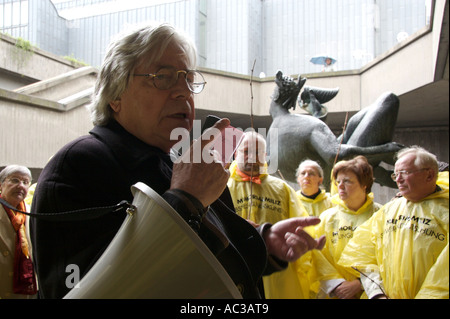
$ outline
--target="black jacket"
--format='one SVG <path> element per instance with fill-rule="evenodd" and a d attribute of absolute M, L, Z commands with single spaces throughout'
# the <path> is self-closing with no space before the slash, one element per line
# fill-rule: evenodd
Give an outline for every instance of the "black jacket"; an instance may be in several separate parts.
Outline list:
<path fill-rule="evenodd" d="M 132 202 L 133 198 L 130 187 L 137 182 L 143 182 L 160 194 L 186 221 L 203 209 L 199 201 L 185 193 L 186 197 L 169 190 L 172 171 L 172 162 L 168 155 L 159 150 L 144 143 L 123 129 L 116 121 L 106 126 L 95 126 L 88 136 L 81 137 L 63 147 L 51 160 L 40 175 L 35 192 L 31 209 L 31 213 L 44 214 L 62 212 L 93 207 L 111 206 L 125 200 Z M 39 282 L 39 292 L 41 298 L 61 298 L 70 290 L 66 286 L 67 266 L 73 264 L 79 267 L 82 278 L 102 254 L 120 227 L 125 217 L 124 210 L 97 218 L 82 220 L 72 220 L 70 215 L 53 221 L 32 217 L 30 224 L 34 261 Z M 258 231 L 235 213 L 228 188 L 212 206 L 204 216 L 221 231 L 230 244 L 225 247 L 217 235 L 202 223 L 197 231 L 200 237 L 222 264 L 241 291 L 244 298 L 256 298 L 260 297 L 257 286 L 262 274 L 268 274 L 286 265 L 272 262 L 266 268 L 268 258 L 265 245 Z"/>

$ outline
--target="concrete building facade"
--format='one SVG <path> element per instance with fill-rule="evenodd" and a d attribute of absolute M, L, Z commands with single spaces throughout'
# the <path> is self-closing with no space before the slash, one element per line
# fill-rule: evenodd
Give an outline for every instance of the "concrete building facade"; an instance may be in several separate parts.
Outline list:
<path fill-rule="evenodd" d="M 327 104 L 329 111 L 328 124 L 338 135 L 342 129 L 346 114 L 352 115 L 375 101 L 378 96 L 387 91 L 393 92 L 399 96 L 401 105 L 394 140 L 405 145 L 418 144 L 437 154 L 440 160 L 449 162 L 448 135 L 449 116 L 448 49 L 449 1 L 439 0 L 434 3 L 430 22 L 406 39 L 359 68 L 334 72 L 301 74 L 308 78 L 307 85 L 327 88 L 340 87 L 339 95 Z M 87 133 L 92 126 L 86 106 L 89 102 L 89 97 L 97 72 L 96 68 L 82 65 L 41 49 L 24 45 L 16 38 L 2 34 L 0 44 L 0 168 L 13 163 L 25 165 L 33 169 L 36 177 L 49 159 L 58 149 L 71 140 Z M 268 129 L 271 122 L 269 111 L 270 98 L 275 86 L 273 77 L 259 78 L 243 74 L 202 67 L 208 83 L 204 91 L 196 97 L 197 118 L 201 120 L 208 114 L 230 117 L 234 126 L 245 129 L 250 126 L 250 107 L 252 103 L 255 128 Z M 385 202 L 391 198 L 393 190 L 374 189 L 378 201 Z M 252 82 L 253 104 L 250 100 L 250 82 Z M 297 108 L 296 113 L 305 113 Z"/>

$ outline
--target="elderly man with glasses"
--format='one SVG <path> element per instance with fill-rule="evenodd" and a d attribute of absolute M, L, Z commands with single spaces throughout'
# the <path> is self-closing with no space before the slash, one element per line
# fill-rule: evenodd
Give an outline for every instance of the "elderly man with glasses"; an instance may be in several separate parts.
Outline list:
<path fill-rule="evenodd" d="M 81 137 L 63 147 L 50 161 L 39 178 L 33 201 L 32 213 L 47 214 L 114 205 L 123 200 L 132 202 L 131 186 L 139 182 L 146 184 L 161 196 L 187 222 L 222 265 L 244 298 L 256 298 L 260 296 L 257 287 L 262 275 L 286 268 L 288 262 L 296 259 L 306 251 L 323 246 L 323 241 L 316 240 L 301 231 L 302 227 L 318 223 L 318 218 L 300 218 L 255 228 L 236 214 L 226 185 L 229 173 L 218 159 L 211 160 L 210 143 L 212 137 L 198 139 L 191 147 L 210 157 L 197 161 L 185 153 L 179 161 L 171 161 L 172 147 L 182 140 L 183 136 L 171 137 L 174 129 L 191 131 L 195 117 L 194 94 L 201 93 L 206 83 L 201 73 L 195 70 L 197 52 L 191 40 L 181 32 L 166 24 L 155 26 L 144 26 L 122 34 L 110 44 L 96 84 L 91 111 L 94 127 L 88 136 Z M 66 272 L 67 266 L 76 265 L 82 279 L 103 253 L 121 226 L 126 216 L 125 209 L 95 218 L 74 219 L 71 214 L 53 220 L 39 218 L 32 219 L 32 237 L 41 298 L 63 298 L 74 285 L 65 282 L 71 272 Z M 224 118 L 213 126 L 216 131 L 224 131 L 230 121 Z M 170 251 L 165 263 L 170 270 Z M 130 294 L 129 298 L 142 297 Z M 180 266 L 175 271 L 184 272 Z"/>
<path fill-rule="evenodd" d="M 448 249 L 449 219 L 449 193 L 448 180 L 438 179 L 438 163 L 436 157 L 421 147 L 415 146 L 401 150 L 398 154 L 394 172 L 392 176 L 398 186 L 401 196 L 386 204 L 355 232 L 353 238 L 346 247 L 339 261 L 342 266 L 349 267 L 360 274 L 361 281 L 369 298 L 418 299 L 424 299 L 449 298 L 449 253 Z"/>

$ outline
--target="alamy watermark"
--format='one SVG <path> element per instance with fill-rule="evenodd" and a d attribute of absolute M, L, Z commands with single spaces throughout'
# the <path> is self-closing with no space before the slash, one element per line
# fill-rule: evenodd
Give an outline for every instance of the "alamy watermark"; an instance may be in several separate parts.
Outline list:
<path fill-rule="evenodd" d="M 214 159 L 211 155 L 210 149 L 213 149 L 219 153 L 225 163 L 227 163 L 231 161 L 243 133 L 246 132 L 258 132 L 266 141 L 266 161 L 268 165 L 267 170 L 268 174 L 276 173 L 278 169 L 278 153 L 276 148 L 278 147 L 278 129 L 271 129 L 269 137 L 266 128 L 259 128 L 256 130 L 249 128 L 244 131 L 242 129 L 229 126 L 222 133 L 214 127 L 210 128 L 201 134 L 201 120 L 194 120 L 192 132 L 192 136 L 198 136 L 198 139 L 208 140 L 215 139 L 207 146 L 202 148 L 200 143 L 192 143 L 190 133 L 187 129 L 181 128 L 174 129 L 171 133 L 170 139 L 178 141 L 173 148 L 183 155 L 179 160 L 187 163 L 191 161 L 194 163 L 211 163 Z M 249 147 L 249 152 L 253 153 L 249 155 L 249 163 L 255 163 L 257 149 L 251 145 L 256 145 L 255 141 L 252 137 Z"/>
<path fill-rule="evenodd" d="M 66 266 L 65 272 L 68 273 L 65 282 L 66 287 L 70 289 L 76 288 L 80 288 L 80 283 L 79 285 L 80 279 L 80 270 L 78 265 L 74 264 L 70 264 Z"/>

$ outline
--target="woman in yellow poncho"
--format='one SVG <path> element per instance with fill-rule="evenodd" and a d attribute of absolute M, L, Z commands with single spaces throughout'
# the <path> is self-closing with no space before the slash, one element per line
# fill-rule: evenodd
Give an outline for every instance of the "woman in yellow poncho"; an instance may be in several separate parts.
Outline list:
<path fill-rule="evenodd" d="M 319 217 L 322 212 L 333 206 L 333 204 L 329 195 L 324 189 L 319 189 L 323 181 L 323 171 L 321 167 L 317 162 L 310 160 L 304 160 L 299 166 L 296 173 L 296 177 L 300 188 L 297 192 L 298 197 L 309 215 Z"/>
<path fill-rule="evenodd" d="M 265 162 L 265 140 L 260 134 L 247 132 L 237 151 L 237 157 L 230 167 L 230 177 L 228 185 L 237 214 L 257 224 L 270 223 L 274 224 L 278 221 L 293 217 L 304 217 L 308 215 L 298 199 L 294 190 L 282 180 L 267 174 L 267 166 Z M 263 278 L 265 298 L 270 299 L 309 299 L 310 280 L 307 273 L 311 268 L 311 252 L 308 252 L 296 261 L 289 263 L 288 268 L 284 270 Z"/>
<path fill-rule="evenodd" d="M 343 299 L 360 298 L 362 294 L 361 284 L 356 274 L 337 264 L 341 254 L 347 243 L 351 239 L 356 228 L 371 217 L 373 213 L 382 206 L 373 202 L 373 196 L 371 189 L 373 182 L 373 169 L 364 156 L 358 156 L 353 159 L 337 163 L 333 170 L 333 179 L 336 184 L 338 192 L 332 199 L 336 206 L 327 210 L 320 215 L 321 223 L 315 228 L 315 235 L 326 235 L 327 239 L 324 249 L 320 252 L 313 252 L 313 265 L 316 271 L 317 278 L 320 282 L 320 290 L 317 298 L 338 298 Z"/>
<path fill-rule="evenodd" d="M 394 199 L 385 205 L 365 223 L 359 227 L 353 238 L 348 244 L 338 263 L 346 267 L 354 267 L 363 273 L 361 281 L 369 298 L 418 299 L 424 299 L 449 298 L 449 193 L 448 174 L 441 174 L 437 180 L 438 166 L 435 156 L 422 148 L 418 147 L 412 147 L 399 152 L 393 176 L 398 186 L 402 197 Z"/>

